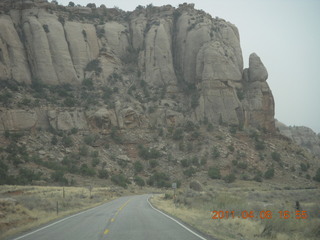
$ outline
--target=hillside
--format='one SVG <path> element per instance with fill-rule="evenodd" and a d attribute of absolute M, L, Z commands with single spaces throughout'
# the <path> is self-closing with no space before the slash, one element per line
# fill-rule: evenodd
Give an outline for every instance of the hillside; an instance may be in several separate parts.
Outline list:
<path fill-rule="evenodd" d="M 209 176 L 231 182 L 237 179 L 252 181 L 294 182 L 295 186 L 317 186 L 319 178 L 319 159 L 277 132 L 275 127 L 273 95 L 267 83 L 268 73 L 260 58 L 253 52 L 249 59 L 249 68 L 244 69 L 238 30 L 234 25 L 220 18 L 212 18 L 209 14 L 195 9 L 193 4 L 183 4 L 176 8 L 169 5 L 161 7 L 139 6 L 132 12 L 125 12 L 119 9 L 102 7 L 65 7 L 42 0 L 28 1 L 1 1 L 0 30 L 0 114 L 1 184 L 70 185 L 108 185 L 112 183 L 125 187 L 129 184 L 170 187 L 172 182 L 187 184 L 193 178 L 204 182 L 209 179 L 208 169 L 219 173 Z"/>

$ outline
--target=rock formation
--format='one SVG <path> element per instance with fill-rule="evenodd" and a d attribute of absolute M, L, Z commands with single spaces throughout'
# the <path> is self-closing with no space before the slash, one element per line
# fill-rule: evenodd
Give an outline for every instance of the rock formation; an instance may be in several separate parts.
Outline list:
<path fill-rule="evenodd" d="M 289 127 L 282 123 L 278 121 L 276 121 L 276 127 L 280 132 L 283 135 L 289 138 L 299 145 L 306 148 L 312 153 L 317 156 L 320 157 L 320 137 L 318 133 L 318 135 L 311 129 L 307 127 L 303 126 L 289 126 Z"/>
<path fill-rule="evenodd" d="M 214 18 L 202 11 L 196 10 L 192 4 L 182 4 L 177 9 L 170 6 L 156 7 L 138 7 L 134 12 L 124 12 L 119 9 L 71 7 L 64 7 L 41 0 L 33 1 L 20 1 L 16 0 L 0 3 L 0 81 L 14 81 L 28 85 L 40 82 L 46 86 L 70 85 L 76 88 L 81 88 L 85 81 L 92 81 L 94 88 L 102 90 L 107 87 L 116 91 L 108 101 L 97 100 L 101 106 L 92 106 L 88 110 L 79 105 L 77 110 L 62 108 L 58 106 L 41 106 L 37 109 L 20 109 L 16 105 L 10 109 L 2 108 L 0 130 L 21 130 L 39 126 L 45 126 L 63 130 L 72 128 L 85 129 L 92 127 L 110 128 L 113 124 L 121 128 L 133 128 L 153 125 L 174 125 L 188 119 L 194 122 L 207 121 L 217 124 L 222 123 L 247 127 L 251 126 L 274 131 L 274 103 L 272 94 L 267 82 L 268 73 L 257 54 L 250 54 L 249 69 L 243 69 L 243 61 L 238 30 L 234 25 L 222 19 Z M 110 103 L 112 107 L 104 106 Z"/>

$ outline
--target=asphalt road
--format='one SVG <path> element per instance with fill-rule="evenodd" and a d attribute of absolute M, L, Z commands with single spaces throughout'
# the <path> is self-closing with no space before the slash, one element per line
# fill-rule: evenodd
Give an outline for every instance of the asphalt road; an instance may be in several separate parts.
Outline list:
<path fill-rule="evenodd" d="M 155 209 L 149 204 L 148 199 L 151 195 L 135 195 L 137 196 L 123 197 L 107 203 L 100 206 L 60 220 L 16 238 L 14 239 L 33 240 L 100 240 L 104 239 L 115 240 L 171 240 L 194 240 L 205 239 L 192 230 L 161 212 Z"/>

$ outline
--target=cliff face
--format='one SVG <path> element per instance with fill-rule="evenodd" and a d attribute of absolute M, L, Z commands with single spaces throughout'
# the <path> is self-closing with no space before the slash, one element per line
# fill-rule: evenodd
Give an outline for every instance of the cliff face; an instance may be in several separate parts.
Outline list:
<path fill-rule="evenodd" d="M 278 121 L 276 121 L 276 127 L 280 132 L 283 135 L 289 138 L 299 145 L 306 148 L 317 157 L 320 157 L 320 136 L 318 133 L 318 135 L 311 129 L 307 127 L 301 126 L 289 126 L 289 127 L 282 123 Z"/>
<path fill-rule="evenodd" d="M 115 90 L 108 99 L 97 99 L 97 104 L 84 108 L 81 102 L 71 109 L 52 104 L 39 104 L 35 107 L 22 108 L 12 103 L 10 109 L 2 108 L 0 115 L 0 130 L 20 130 L 37 127 L 51 127 L 63 130 L 75 128 L 86 129 L 94 127 L 105 128 L 116 126 L 122 128 L 143 127 L 159 125 L 176 125 L 187 120 L 195 122 L 206 121 L 216 124 L 223 123 L 247 127 L 251 126 L 274 131 L 274 103 L 271 91 L 266 81 L 268 76 L 267 71 L 260 59 L 255 53 L 250 56 L 248 69 L 243 69 L 243 61 L 238 30 L 234 25 L 222 19 L 214 18 L 202 11 L 195 10 L 193 5 L 182 4 L 176 9 L 170 6 L 139 8 L 132 12 L 124 12 L 117 9 L 73 7 L 62 7 L 42 0 L 32 1 L 3 1 L 0 7 L 0 81 L 5 82 L 13 81 L 30 85 L 41 82 L 45 86 L 62 86 L 67 85 L 79 90 L 88 80 L 93 86 L 97 96 L 105 96 L 106 88 Z M 73 94 L 71 98 L 77 98 L 77 94 Z"/>

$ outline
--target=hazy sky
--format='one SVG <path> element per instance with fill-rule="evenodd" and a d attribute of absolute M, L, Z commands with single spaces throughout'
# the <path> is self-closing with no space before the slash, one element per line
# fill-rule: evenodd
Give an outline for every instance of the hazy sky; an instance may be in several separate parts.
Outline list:
<path fill-rule="evenodd" d="M 255 52 L 260 56 L 268 71 L 269 75 L 268 82 L 275 99 L 276 118 L 287 125 L 306 126 L 312 128 L 315 132 L 320 133 L 320 13 L 320 0 L 314 0 L 194 0 L 195 8 L 204 10 L 214 17 L 218 16 L 236 25 L 239 29 L 245 67 L 247 67 L 250 53 Z M 151 3 L 155 6 L 170 4 L 176 7 L 185 1 L 169 0 L 148 0 L 144 1 L 134 0 L 73 0 L 74 3 L 84 6 L 88 3 L 96 3 L 97 7 L 104 3 L 108 8 L 116 6 L 126 11 L 133 10 L 139 5 L 145 6 Z M 59 4 L 67 5 L 70 0 L 58 0 Z"/>

